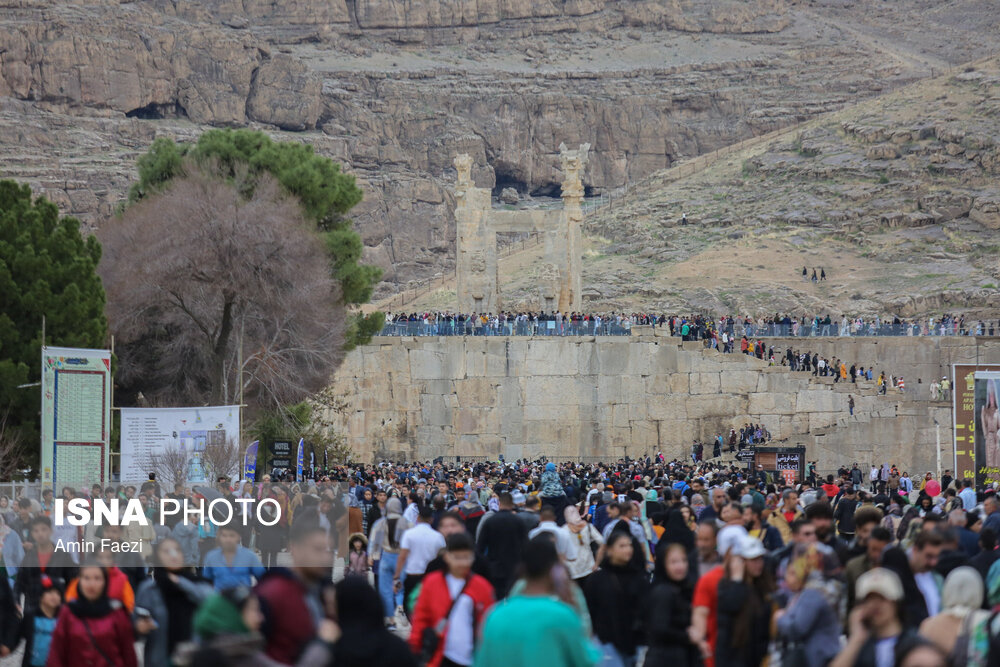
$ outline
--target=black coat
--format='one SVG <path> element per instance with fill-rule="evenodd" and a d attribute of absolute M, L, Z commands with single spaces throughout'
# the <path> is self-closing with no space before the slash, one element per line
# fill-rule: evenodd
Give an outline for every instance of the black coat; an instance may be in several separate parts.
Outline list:
<path fill-rule="evenodd" d="M 650 591 L 643 607 L 643 624 L 648 650 L 643 667 L 696 667 L 701 664 L 699 649 L 690 642 L 687 632 L 691 622 L 691 604 L 692 592 L 689 586 L 682 587 L 672 581 L 665 581 L 655 585 Z"/>
<path fill-rule="evenodd" d="M 6 646 L 13 652 L 18 642 L 18 615 L 16 609 L 16 603 L 7 576 L 0 574 L 0 645 Z"/>
<path fill-rule="evenodd" d="M 734 634 L 738 616 L 745 605 L 755 604 L 755 594 L 747 583 L 724 578 L 720 582 L 718 592 L 718 631 L 715 650 L 715 665 L 730 667 L 759 667 L 767 653 L 770 627 L 769 603 L 765 601 L 757 601 L 761 608 L 758 612 L 753 614 L 748 638 L 742 645 L 735 645 Z"/>
<path fill-rule="evenodd" d="M 625 656 L 635 655 L 637 646 L 643 643 L 643 629 L 640 621 L 643 610 L 642 603 L 647 594 L 649 586 L 646 574 L 640 569 L 629 566 L 619 568 L 606 563 L 601 568 L 590 575 L 584 591 L 595 634 L 601 643 L 611 643 Z"/>
<path fill-rule="evenodd" d="M 502 510 L 491 515 L 483 522 L 479 531 L 477 550 L 479 555 L 489 566 L 489 580 L 495 590 L 498 599 L 505 597 L 514 580 L 516 568 L 521 559 L 522 550 L 528 539 L 528 525 L 511 510 Z"/>

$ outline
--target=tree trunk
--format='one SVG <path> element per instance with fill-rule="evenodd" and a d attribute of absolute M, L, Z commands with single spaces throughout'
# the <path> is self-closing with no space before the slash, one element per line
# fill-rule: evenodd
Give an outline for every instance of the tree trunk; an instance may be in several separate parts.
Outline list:
<path fill-rule="evenodd" d="M 232 311 L 233 307 L 233 296 L 227 292 L 225 299 L 219 331 L 213 350 L 213 376 L 212 396 L 214 405 L 223 405 L 228 403 L 228 398 L 225 394 L 224 388 L 226 384 L 225 379 L 225 362 L 228 351 L 229 339 L 232 333 L 233 325 Z"/>

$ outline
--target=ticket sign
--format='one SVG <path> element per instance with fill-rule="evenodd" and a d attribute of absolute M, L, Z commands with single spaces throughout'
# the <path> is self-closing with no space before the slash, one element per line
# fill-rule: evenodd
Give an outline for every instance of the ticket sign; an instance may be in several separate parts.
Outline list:
<path fill-rule="evenodd" d="M 72 348 L 42 347 L 41 405 L 41 466 L 43 488 L 70 486 L 78 490 L 95 484 L 108 485 L 110 474 L 108 467 L 110 456 L 109 448 L 111 424 L 111 390 L 110 351 Z"/>
<path fill-rule="evenodd" d="M 976 443 L 977 429 L 977 413 L 976 372 L 1000 372 L 1000 364 L 957 364 L 952 366 L 952 392 L 954 435 L 954 456 L 955 474 L 958 479 L 972 479 L 980 487 L 986 479 L 983 474 L 977 474 L 977 470 L 995 466 L 987 466 L 986 458 L 985 436 L 981 438 L 980 457 L 977 461 Z M 985 402 L 987 385 L 981 381 L 980 386 L 980 403 Z M 982 417 L 982 407 L 978 416 Z M 989 475 L 991 481 L 995 475 Z M 980 434 L 984 433 L 980 426 Z"/>

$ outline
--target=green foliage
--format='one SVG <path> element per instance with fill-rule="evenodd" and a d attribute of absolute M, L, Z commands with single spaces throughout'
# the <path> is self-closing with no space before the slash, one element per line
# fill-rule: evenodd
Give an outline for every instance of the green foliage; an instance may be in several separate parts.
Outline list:
<path fill-rule="evenodd" d="M 60 218 L 57 206 L 41 197 L 32 202 L 30 188 L 5 179 L 0 184 L 0 415 L 8 414 L 11 426 L 18 430 L 26 446 L 19 454 L 25 465 L 37 466 L 40 399 L 38 387 L 16 388 L 20 385 L 39 381 L 41 371 L 41 343 L 42 317 L 46 317 L 46 342 L 50 345 L 91 348 L 104 346 L 107 334 L 107 323 L 104 315 L 105 293 L 96 271 L 102 248 L 94 236 L 82 237 L 78 220 L 67 217 Z"/>
<path fill-rule="evenodd" d="M 300 201 L 306 215 L 324 235 L 332 266 L 332 274 L 340 283 L 343 303 L 351 306 L 370 301 L 374 286 L 381 277 L 381 269 L 360 263 L 363 247 L 360 237 L 345 214 L 362 200 L 362 191 L 356 186 L 354 177 L 341 172 L 339 165 L 328 158 L 315 154 L 311 145 L 294 142 L 275 143 L 263 132 L 244 129 L 214 129 L 203 133 L 195 144 L 177 144 L 168 138 L 158 138 L 138 161 L 139 181 L 130 189 L 129 200 L 134 202 L 157 191 L 183 171 L 183 163 L 186 158 L 203 165 L 210 165 L 228 179 L 236 180 L 246 196 L 252 195 L 257 176 L 267 172 Z M 369 342 L 372 336 L 363 337 L 369 327 L 356 327 L 357 337 L 346 340 L 349 347 Z"/>
<path fill-rule="evenodd" d="M 370 341 L 372 337 L 380 332 L 384 326 L 385 320 L 384 313 L 377 311 L 366 315 L 360 313 L 356 313 L 351 316 L 347 323 L 347 329 L 345 332 L 345 348 L 348 352 L 359 344 L 365 344 L 356 341 Z"/>

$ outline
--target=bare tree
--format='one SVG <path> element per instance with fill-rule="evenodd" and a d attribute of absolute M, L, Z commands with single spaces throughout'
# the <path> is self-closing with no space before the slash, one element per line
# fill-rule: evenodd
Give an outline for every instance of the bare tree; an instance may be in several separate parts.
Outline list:
<path fill-rule="evenodd" d="M 129 207 L 121 217 L 110 221 L 98 232 L 105 251 L 98 271 L 107 290 L 109 324 L 118 341 L 119 380 L 126 394 L 141 391 L 148 397 L 162 397 L 174 404 L 234 403 L 243 383 L 244 401 L 254 407 L 272 407 L 296 402 L 323 388 L 342 359 L 345 311 L 338 303 L 338 288 L 329 271 L 329 259 L 320 236 L 304 218 L 298 201 L 287 196 L 271 176 L 260 174 L 249 198 L 244 197 L 240 174 L 232 184 L 189 164 L 185 177 L 175 179 L 165 191 Z"/>
<path fill-rule="evenodd" d="M 203 454 L 202 461 L 212 481 L 221 476 L 231 479 L 236 473 L 241 472 L 242 452 L 240 447 L 235 440 L 228 438 L 221 441 L 207 444 Z"/>
<path fill-rule="evenodd" d="M 155 472 L 163 488 L 169 489 L 178 484 L 186 486 L 188 470 L 188 453 L 179 447 L 166 447 L 160 452 L 150 456 L 150 470 Z"/>
<path fill-rule="evenodd" d="M 9 411 L 5 411 L 0 418 L 0 481 L 12 481 L 19 468 L 19 463 L 23 461 L 24 447 L 23 438 L 19 430 L 11 426 L 9 419 Z"/>

